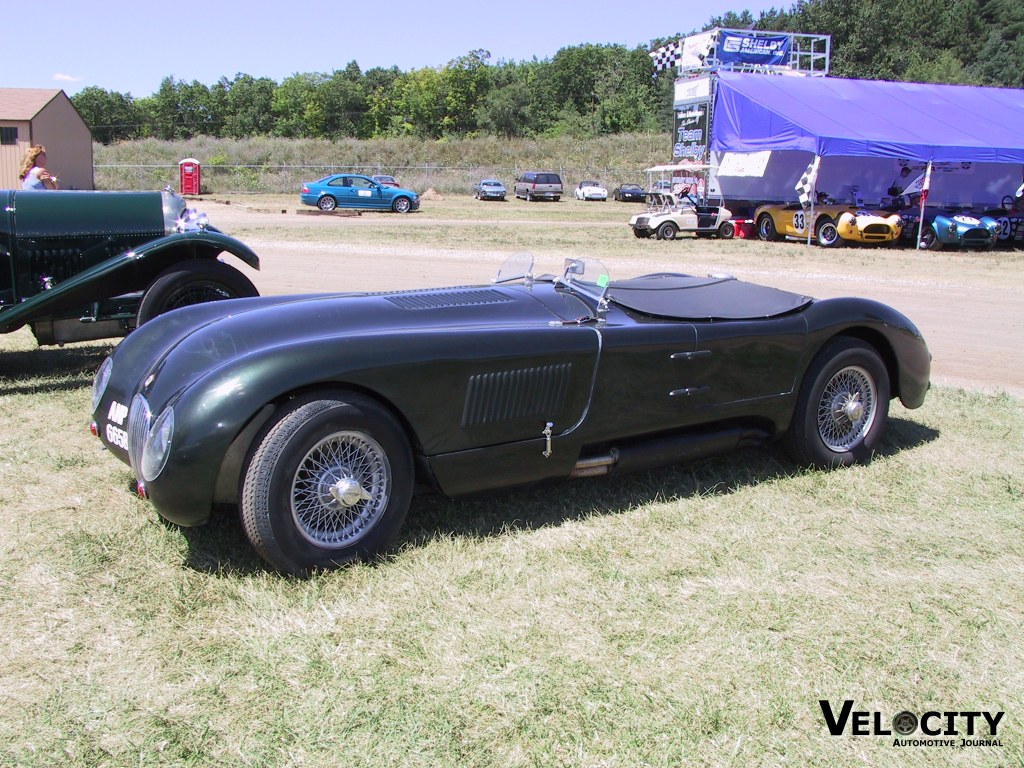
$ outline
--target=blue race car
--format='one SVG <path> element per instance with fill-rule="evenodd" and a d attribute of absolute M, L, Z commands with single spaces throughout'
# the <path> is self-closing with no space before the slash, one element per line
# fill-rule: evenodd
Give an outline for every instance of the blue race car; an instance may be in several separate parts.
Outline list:
<path fill-rule="evenodd" d="M 962 248 L 994 248 L 1000 224 L 990 216 L 971 213 L 930 210 L 926 208 L 924 215 L 924 225 L 920 235 L 922 248 L 938 250 L 946 246 Z M 903 221 L 902 242 L 917 242 L 921 217 L 918 209 L 912 208 L 900 212 L 900 216 Z"/>
<path fill-rule="evenodd" d="M 403 188 L 384 185 L 367 176 L 352 174 L 333 174 L 311 182 L 304 182 L 300 190 L 300 200 L 303 204 L 317 207 L 321 210 L 329 212 L 339 208 L 379 210 L 390 210 L 400 213 L 405 213 L 419 209 L 420 201 L 419 193 Z"/>

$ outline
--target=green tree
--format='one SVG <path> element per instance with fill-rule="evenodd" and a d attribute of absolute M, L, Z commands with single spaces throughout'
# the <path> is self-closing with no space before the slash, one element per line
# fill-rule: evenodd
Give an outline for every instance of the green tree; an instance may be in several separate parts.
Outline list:
<path fill-rule="evenodd" d="M 241 138 L 260 135 L 268 135 L 274 132 L 275 122 L 272 110 L 274 92 L 277 86 L 275 82 L 268 78 L 254 78 L 248 74 L 237 73 L 232 81 L 221 80 L 222 87 L 226 90 L 226 114 L 224 120 L 224 135 L 234 138 Z"/>
<path fill-rule="evenodd" d="M 275 135 L 294 138 L 298 137 L 321 138 L 328 135 L 326 105 L 320 88 L 327 79 L 324 73 L 297 73 L 285 79 L 273 93 L 271 110 L 275 120 L 274 129 Z"/>
<path fill-rule="evenodd" d="M 981 35 L 982 43 L 972 57 L 964 60 L 972 62 L 967 69 L 985 83 L 1016 88 L 1024 88 L 1024 6 L 1017 0 L 984 0 L 979 4 L 978 17 L 987 33 Z"/>
<path fill-rule="evenodd" d="M 138 138 L 142 131 L 143 115 L 130 94 L 123 94 L 92 86 L 84 89 L 70 99 L 89 127 L 95 141 L 105 144 Z"/>
<path fill-rule="evenodd" d="M 484 98 L 476 110 L 476 119 L 478 127 L 484 131 L 509 138 L 530 136 L 531 114 L 531 93 L 525 82 L 516 81 L 502 87 L 492 88 Z"/>
<path fill-rule="evenodd" d="M 487 93 L 490 81 L 487 63 L 491 56 L 490 52 L 479 48 L 450 62 L 440 72 L 439 95 L 443 102 L 443 112 L 440 118 L 440 131 L 441 135 L 464 134 L 477 130 L 476 113 Z"/>

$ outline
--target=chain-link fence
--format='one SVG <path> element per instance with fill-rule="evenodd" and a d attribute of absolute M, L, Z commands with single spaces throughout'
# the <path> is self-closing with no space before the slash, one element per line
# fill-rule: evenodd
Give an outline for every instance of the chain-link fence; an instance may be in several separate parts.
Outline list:
<path fill-rule="evenodd" d="M 201 191 L 206 194 L 254 193 L 280 194 L 297 193 L 302 184 L 334 173 L 383 174 L 393 175 L 402 186 L 422 193 L 429 189 L 444 194 L 468 194 L 481 178 L 498 178 L 511 191 L 514 180 L 528 169 L 559 172 L 567 195 L 571 195 L 573 187 L 586 178 L 598 180 L 611 191 L 622 183 L 647 183 L 643 169 L 609 168 L 572 168 L 454 167 L 429 164 L 399 167 L 367 166 L 289 165 L 245 165 L 205 164 L 201 167 Z M 95 165 L 95 188 L 102 190 L 160 189 L 168 185 L 177 190 L 179 186 L 179 165 Z"/>

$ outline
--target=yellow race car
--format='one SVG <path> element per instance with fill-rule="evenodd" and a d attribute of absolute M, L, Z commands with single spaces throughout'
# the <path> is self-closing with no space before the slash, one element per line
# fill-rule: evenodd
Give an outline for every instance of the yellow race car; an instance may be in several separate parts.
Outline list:
<path fill-rule="evenodd" d="M 897 213 L 881 210 L 868 210 L 844 204 L 827 203 L 814 206 L 813 234 L 817 243 L 824 247 L 833 247 L 849 242 L 876 244 L 892 243 L 898 240 L 902 231 L 903 221 Z M 807 239 L 808 229 L 813 224 L 810 220 L 810 210 L 805 210 L 799 203 L 789 204 L 764 204 L 756 209 L 754 218 L 758 238 L 767 241 L 786 239 Z"/>

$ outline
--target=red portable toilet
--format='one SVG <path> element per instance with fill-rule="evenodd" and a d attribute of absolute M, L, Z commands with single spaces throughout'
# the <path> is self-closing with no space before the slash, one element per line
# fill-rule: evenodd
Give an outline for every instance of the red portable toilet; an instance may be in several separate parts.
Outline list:
<path fill-rule="evenodd" d="M 199 161 L 194 158 L 187 158 L 179 161 L 180 193 L 183 195 L 199 195 L 201 192 L 201 167 Z"/>

